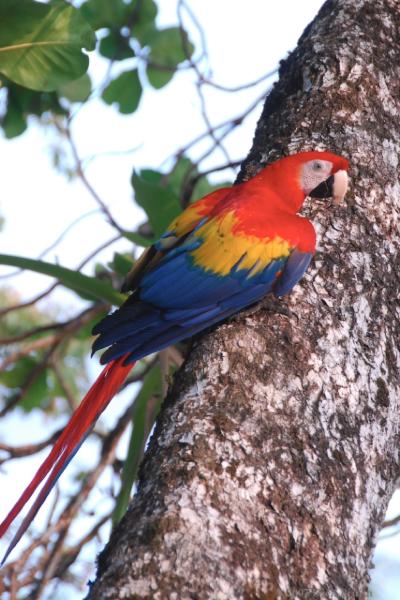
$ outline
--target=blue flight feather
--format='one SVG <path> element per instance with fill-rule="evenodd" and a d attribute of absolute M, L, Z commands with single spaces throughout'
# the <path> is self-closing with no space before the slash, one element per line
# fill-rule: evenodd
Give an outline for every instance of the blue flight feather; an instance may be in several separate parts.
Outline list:
<path fill-rule="evenodd" d="M 291 291 L 294 286 L 301 279 L 308 267 L 312 258 L 313 254 L 301 252 L 297 250 L 294 250 L 289 257 L 285 265 L 283 272 L 274 287 L 274 292 L 275 296 L 280 297 Z"/>

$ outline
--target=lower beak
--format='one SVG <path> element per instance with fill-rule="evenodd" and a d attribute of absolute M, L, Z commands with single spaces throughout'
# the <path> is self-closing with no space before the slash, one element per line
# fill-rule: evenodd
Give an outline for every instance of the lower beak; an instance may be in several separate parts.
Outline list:
<path fill-rule="evenodd" d="M 315 198 L 327 198 L 332 197 L 335 203 L 338 204 L 342 201 L 346 193 L 348 186 L 348 176 L 346 170 L 339 170 L 333 175 L 332 175 L 326 180 L 321 183 L 309 193 L 309 196 Z"/>

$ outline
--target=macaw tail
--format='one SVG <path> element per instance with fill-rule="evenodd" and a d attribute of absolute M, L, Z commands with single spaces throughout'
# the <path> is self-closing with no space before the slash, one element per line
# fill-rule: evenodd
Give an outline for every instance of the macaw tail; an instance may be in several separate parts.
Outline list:
<path fill-rule="evenodd" d="M 39 494 L 12 540 L 1 563 L 2 565 L 23 535 L 36 515 L 41 506 L 53 488 L 60 476 L 80 447 L 96 421 L 114 396 L 132 368 L 134 363 L 124 365 L 125 355 L 108 363 L 76 409 L 67 425 L 57 440 L 49 454 L 40 467 L 32 480 L 9 513 L 0 525 L 0 537 L 2 537 L 16 517 L 46 477 L 47 479 Z"/>

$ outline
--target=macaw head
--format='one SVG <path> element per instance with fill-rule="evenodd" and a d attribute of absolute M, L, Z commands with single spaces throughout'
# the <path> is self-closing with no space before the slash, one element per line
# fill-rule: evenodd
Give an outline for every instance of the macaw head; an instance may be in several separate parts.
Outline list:
<path fill-rule="evenodd" d="M 296 155 L 302 158 L 300 173 L 300 185 L 305 195 L 314 198 L 327 198 L 332 197 L 335 203 L 341 202 L 345 195 L 348 185 L 348 177 L 347 173 L 349 165 L 347 160 L 339 156 L 326 152 L 307 152 Z"/>
<path fill-rule="evenodd" d="M 348 178 L 347 173 L 349 166 L 347 159 L 329 152 L 309 151 L 288 156 L 266 166 L 255 178 L 268 184 L 284 202 L 286 207 L 291 211 L 297 212 L 301 207 L 306 197 L 321 198 L 332 197 L 337 204 L 343 199 L 348 187 Z"/>

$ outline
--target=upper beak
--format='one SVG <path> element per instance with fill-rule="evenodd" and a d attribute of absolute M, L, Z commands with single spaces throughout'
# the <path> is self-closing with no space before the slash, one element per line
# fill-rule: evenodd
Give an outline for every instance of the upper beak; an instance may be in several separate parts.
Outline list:
<path fill-rule="evenodd" d="M 336 204 L 340 203 L 343 199 L 348 189 L 348 176 L 346 170 L 339 170 L 333 175 L 332 175 L 326 180 L 321 183 L 309 193 L 309 196 L 315 198 L 327 198 L 332 197 Z"/>

